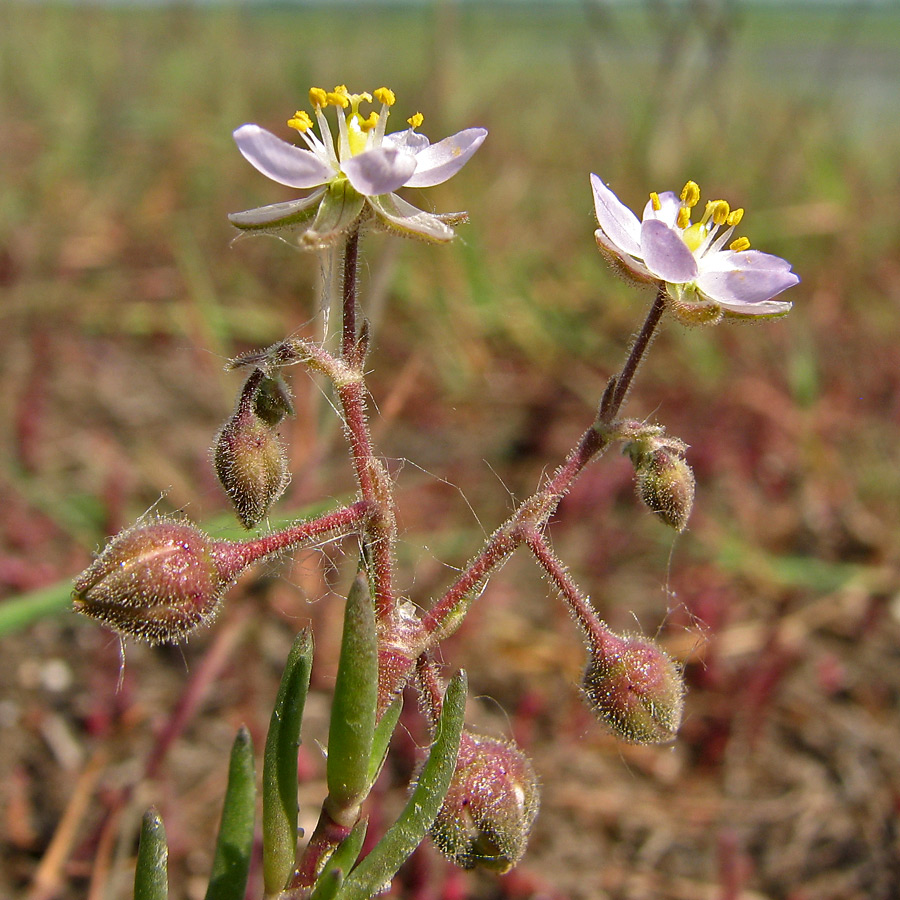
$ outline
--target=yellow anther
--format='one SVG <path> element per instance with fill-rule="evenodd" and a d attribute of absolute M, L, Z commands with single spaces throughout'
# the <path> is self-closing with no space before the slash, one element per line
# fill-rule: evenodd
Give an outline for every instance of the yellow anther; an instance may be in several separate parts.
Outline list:
<path fill-rule="evenodd" d="M 676 219 L 676 223 L 679 228 L 684 229 L 690 225 L 690 209 L 686 207 L 681 207 L 678 212 Z"/>
<path fill-rule="evenodd" d="M 333 91 L 326 94 L 326 103 L 335 107 L 346 108 L 350 105 L 350 101 L 347 89 L 345 85 L 339 85 Z"/>
<path fill-rule="evenodd" d="M 727 226 L 734 227 L 742 220 L 744 212 L 744 208 L 738 208 L 732 211 L 731 211 L 726 220 Z"/>
<path fill-rule="evenodd" d="M 298 110 L 291 119 L 287 121 L 288 126 L 300 132 L 304 132 L 312 127 L 313 125 L 312 121 L 307 113 L 302 110 Z"/>
<path fill-rule="evenodd" d="M 407 122 L 413 130 L 421 126 L 424 120 L 424 116 L 419 111 L 412 116 L 407 119 Z"/>
<path fill-rule="evenodd" d="M 730 214 L 730 207 L 726 200 L 717 200 L 711 201 L 707 204 L 707 212 L 716 226 L 721 226 L 726 222 Z"/>
<path fill-rule="evenodd" d="M 323 88 L 312 87 L 309 92 L 309 98 L 311 106 L 316 109 L 322 109 L 327 103 L 328 94 Z"/>
<path fill-rule="evenodd" d="M 358 124 L 361 130 L 366 133 L 375 128 L 380 117 L 376 112 L 372 111 L 366 119 L 359 118 Z"/>
<path fill-rule="evenodd" d="M 680 195 L 680 199 L 685 206 L 689 208 L 696 206 L 700 198 L 700 189 L 696 182 L 692 181 L 688 181 L 685 185 Z"/>
<path fill-rule="evenodd" d="M 386 87 L 382 87 L 374 90 L 374 96 L 377 101 L 389 107 L 394 105 L 395 101 L 395 95 L 393 91 Z"/>
<path fill-rule="evenodd" d="M 733 251 L 738 252 L 744 251 L 749 249 L 751 245 L 749 239 L 745 237 L 740 237 L 729 244 L 729 248 Z"/>
<path fill-rule="evenodd" d="M 657 192 L 650 192 L 650 200 L 653 210 L 658 212 L 661 208 L 661 203 Z"/>

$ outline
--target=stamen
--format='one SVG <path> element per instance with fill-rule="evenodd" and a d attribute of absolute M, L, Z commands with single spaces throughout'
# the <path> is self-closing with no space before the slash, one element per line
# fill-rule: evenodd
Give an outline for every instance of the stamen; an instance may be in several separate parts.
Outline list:
<path fill-rule="evenodd" d="M 407 119 L 407 123 L 410 125 L 413 130 L 421 126 L 424 120 L 424 117 L 419 111 L 412 116 Z"/>
<path fill-rule="evenodd" d="M 394 105 L 395 101 L 395 95 L 393 91 L 386 87 L 382 87 L 374 90 L 374 96 L 377 101 L 389 107 Z"/>
<path fill-rule="evenodd" d="M 676 224 L 679 228 L 684 229 L 690 225 L 690 209 L 687 207 L 681 207 L 678 212 L 676 219 Z"/>
<path fill-rule="evenodd" d="M 693 208 L 699 202 L 700 196 L 700 189 L 696 182 L 692 181 L 688 181 L 685 185 L 679 197 L 686 208 Z"/>
<path fill-rule="evenodd" d="M 287 121 L 288 126 L 302 133 L 312 128 L 313 124 L 308 114 L 302 110 L 298 110 L 291 119 Z"/>
<path fill-rule="evenodd" d="M 751 245 L 749 239 L 745 237 L 740 237 L 729 244 L 730 249 L 735 252 L 741 252 L 749 249 Z"/>
<path fill-rule="evenodd" d="M 347 108 L 350 104 L 349 93 L 345 85 L 337 85 L 333 91 L 326 94 L 326 100 L 327 104 L 342 108 Z"/>
<path fill-rule="evenodd" d="M 742 220 L 744 212 L 744 208 L 738 208 L 732 211 L 731 211 L 727 218 L 727 223 L 730 227 L 734 227 Z"/>
<path fill-rule="evenodd" d="M 314 87 L 309 90 L 309 98 L 311 106 L 315 109 L 322 109 L 327 103 L 327 93 L 324 89 Z"/>
<path fill-rule="evenodd" d="M 358 118 L 359 127 L 363 132 L 367 133 L 376 127 L 380 117 L 376 112 L 372 111 L 366 119 Z"/>
<path fill-rule="evenodd" d="M 661 208 L 661 204 L 658 193 L 654 191 L 649 193 L 650 200 L 653 210 L 658 212 Z"/>
<path fill-rule="evenodd" d="M 726 200 L 716 200 L 707 204 L 707 214 L 711 216 L 713 223 L 717 226 L 723 225 L 727 220 L 730 214 L 730 207 Z"/>

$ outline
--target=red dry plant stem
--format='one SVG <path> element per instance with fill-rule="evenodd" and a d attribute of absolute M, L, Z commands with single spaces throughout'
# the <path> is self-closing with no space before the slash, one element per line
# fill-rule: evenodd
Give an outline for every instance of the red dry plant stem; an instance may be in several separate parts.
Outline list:
<path fill-rule="evenodd" d="M 416 672 L 420 696 L 432 728 L 436 728 L 443 708 L 443 696 L 444 690 L 434 662 L 429 653 L 421 653 L 416 662 Z"/>
<path fill-rule="evenodd" d="M 357 338 L 356 316 L 357 302 L 359 231 L 358 226 L 348 234 L 345 247 L 344 258 L 342 290 L 342 356 L 346 361 L 352 359 L 355 353 Z"/>
<path fill-rule="evenodd" d="M 341 825 L 332 818 L 324 804 L 317 825 L 307 845 L 286 893 L 288 898 L 300 898 L 308 896 L 331 855 L 340 844 L 348 837 L 354 826 Z"/>
<path fill-rule="evenodd" d="M 661 286 L 646 318 L 632 345 L 622 369 L 605 395 L 596 421 L 584 434 L 545 487 L 520 504 L 510 519 L 493 533 L 482 548 L 423 619 L 424 632 L 429 636 L 425 646 L 432 646 L 454 631 L 478 591 L 487 580 L 526 539 L 530 532 L 540 533 L 586 465 L 606 448 L 610 441 L 603 428 L 596 426 L 609 425 L 619 413 L 644 355 L 651 344 L 665 307 L 665 289 Z"/>
<path fill-rule="evenodd" d="M 301 522 L 279 531 L 264 535 L 259 538 L 239 544 L 226 544 L 228 552 L 222 556 L 237 572 L 254 562 L 299 544 L 330 535 L 341 535 L 351 533 L 364 521 L 371 511 L 371 505 L 364 499 L 349 506 L 340 508 L 309 521 Z"/>

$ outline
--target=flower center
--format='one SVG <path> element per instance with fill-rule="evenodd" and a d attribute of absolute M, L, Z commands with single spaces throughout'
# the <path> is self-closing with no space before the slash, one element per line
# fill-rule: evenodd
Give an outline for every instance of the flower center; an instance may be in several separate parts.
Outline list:
<path fill-rule="evenodd" d="M 694 255 L 701 255 L 709 249 L 720 228 L 724 227 L 726 231 L 715 240 L 718 250 L 731 235 L 735 227 L 742 219 L 744 210 L 740 208 L 732 210 L 726 200 L 707 201 L 702 216 L 696 224 L 691 221 L 692 211 L 698 204 L 700 199 L 700 189 L 695 181 L 687 181 L 680 195 L 681 204 L 676 217 L 676 224 L 682 231 L 682 239 Z M 746 237 L 740 237 L 728 245 L 731 250 L 739 252 L 750 248 L 750 242 Z M 656 196 L 653 208 L 658 208 L 658 195 L 651 194 L 651 200 Z"/>

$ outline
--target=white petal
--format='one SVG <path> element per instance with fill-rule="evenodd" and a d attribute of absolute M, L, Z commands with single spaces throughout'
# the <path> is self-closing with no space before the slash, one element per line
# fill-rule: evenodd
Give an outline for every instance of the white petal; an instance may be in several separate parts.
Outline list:
<path fill-rule="evenodd" d="M 416 163 L 415 174 L 405 182 L 406 186 L 420 188 L 433 186 L 445 182 L 459 171 L 482 144 L 487 134 L 487 130 L 482 128 L 468 128 L 435 144 L 431 144 L 420 150 L 415 157 Z"/>
<path fill-rule="evenodd" d="M 643 212 L 642 220 L 657 219 L 664 222 L 671 227 L 675 227 L 677 217 L 681 204 L 679 197 L 669 190 L 658 195 L 660 206 L 659 211 L 654 208 L 652 200 L 648 200 Z"/>
<path fill-rule="evenodd" d="M 342 163 L 342 169 L 355 190 L 364 196 L 373 196 L 389 193 L 403 185 L 415 170 L 416 166 L 415 156 L 395 148 L 382 146 L 351 157 Z"/>
<path fill-rule="evenodd" d="M 650 272 L 642 263 L 631 256 L 621 251 L 606 235 L 600 228 L 593 233 L 602 253 L 608 254 L 608 261 L 614 266 L 620 266 L 633 274 L 640 280 L 654 280 Z"/>
<path fill-rule="evenodd" d="M 369 198 L 369 203 L 382 221 L 389 229 L 407 237 L 417 238 L 438 243 L 446 243 L 455 237 L 455 231 L 436 216 L 418 209 L 394 194 L 387 195 Z"/>
<path fill-rule="evenodd" d="M 664 222 L 657 219 L 646 219 L 641 225 L 641 254 L 649 270 L 658 278 L 669 283 L 680 284 L 692 282 L 696 277 L 698 270 L 697 263 L 692 253 L 683 240 L 679 231 L 669 226 Z"/>
<path fill-rule="evenodd" d="M 792 303 L 787 301 L 767 300 L 754 303 L 741 304 L 737 303 L 721 304 L 722 309 L 726 318 L 741 319 L 752 318 L 770 318 L 785 315 L 792 309 Z"/>
<path fill-rule="evenodd" d="M 799 278 L 790 270 L 790 264 L 779 257 L 753 250 L 739 251 L 724 251 L 703 257 L 701 273 L 696 280 L 697 287 L 703 294 L 720 303 L 723 307 L 743 314 L 773 314 L 762 310 L 764 302 L 799 282 Z M 747 310 L 748 305 L 756 305 L 761 311 L 756 313 Z M 785 306 L 789 309 L 791 305 L 778 302 L 775 306 Z"/>
<path fill-rule="evenodd" d="M 383 140 L 383 145 L 392 146 L 410 153 L 417 154 L 429 146 L 430 142 L 426 136 L 415 131 L 411 128 L 404 131 L 391 133 L 385 136 Z"/>
<path fill-rule="evenodd" d="M 631 210 L 622 204 L 613 192 L 594 173 L 590 177 L 594 197 L 595 211 L 599 226 L 610 242 L 604 244 L 611 250 L 621 252 L 633 257 L 641 257 L 640 238 L 640 222 Z"/>
<path fill-rule="evenodd" d="M 246 124 L 234 131 L 233 136 L 242 155 L 260 172 L 278 183 L 295 188 L 309 188 L 323 184 L 336 174 L 330 166 L 311 151 L 300 148 L 281 140 L 274 135 L 254 124 Z"/>

